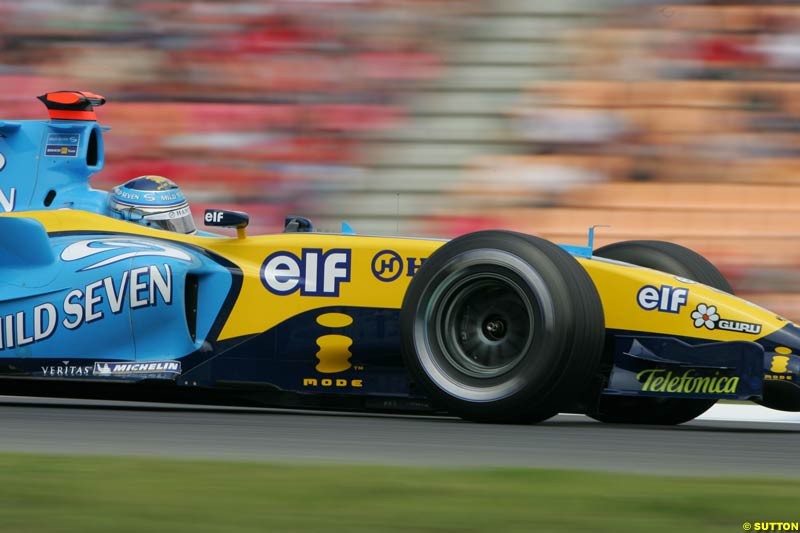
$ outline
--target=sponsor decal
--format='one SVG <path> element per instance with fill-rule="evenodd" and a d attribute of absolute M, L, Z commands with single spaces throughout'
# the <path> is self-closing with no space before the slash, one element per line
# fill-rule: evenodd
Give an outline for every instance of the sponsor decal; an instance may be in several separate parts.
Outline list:
<path fill-rule="evenodd" d="M 94 257 L 101 260 L 88 266 L 81 268 L 78 272 L 95 269 L 135 257 L 167 257 L 191 263 L 192 257 L 182 249 L 164 244 L 131 239 L 108 238 L 110 239 L 95 239 L 78 241 L 65 247 L 60 256 L 63 261 L 70 262 L 77 261 L 90 257 Z"/>
<path fill-rule="evenodd" d="M 340 333 L 334 334 L 323 334 L 316 339 L 316 343 L 319 349 L 316 354 L 318 362 L 315 368 L 318 372 L 326 374 L 344 372 L 352 367 L 349 360 L 352 355 L 350 348 L 353 343 L 353 339 Z M 351 324 L 353 320 L 349 315 L 338 313 L 324 313 L 317 317 L 317 323 L 324 327 L 336 330 L 340 327 L 344 327 Z"/>
<path fill-rule="evenodd" d="M 283 296 L 292 294 L 299 290 L 301 295 L 306 296 L 335 297 L 339 295 L 340 285 L 350 281 L 351 275 L 351 249 L 334 249 L 324 252 L 320 249 L 302 249 L 301 258 L 290 252 L 282 251 L 276 252 L 267 257 L 264 261 L 261 268 L 261 280 L 266 289 L 274 294 Z"/>
<path fill-rule="evenodd" d="M 413 277 L 427 258 L 413 258 L 411 257 L 403 259 L 398 253 L 392 250 L 381 250 L 373 258 L 371 265 L 373 275 L 380 281 L 385 282 L 389 282 L 397 280 L 405 272 L 407 277 Z"/>
<path fill-rule="evenodd" d="M 322 374 L 334 374 L 344 372 L 354 367 L 349 359 L 353 356 L 350 350 L 354 339 L 340 333 L 329 333 L 317 337 L 316 342 L 319 349 L 316 354 L 318 362 L 315 366 L 315 370 Z M 328 387 L 333 388 L 354 387 L 359 388 L 363 386 L 362 379 L 329 378 L 303 377 L 303 387 Z M 323 313 L 317 317 L 317 323 L 321 326 L 335 330 L 349 326 L 353 323 L 352 317 L 343 313 Z M 363 370 L 362 366 L 356 366 L 355 370 Z"/>
<path fill-rule="evenodd" d="M 47 138 L 45 149 L 45 156 L 57 156 L 76 157 L 80 140 L 80 134 L 68 134 L 50 133 Z"/>
<path fill-rule="evenodd" d="M 173 297 L 172 271 L 168 264 L 164 264 L 160 267 L 153 265 L 134 268 L 123 272 L 120 278 L 109 276 L 91 283 L 83 287 L 70 290 L 59 304 L 48 302 L 37 305 L 30 311 L 22 311 L 0 316 L 0 351 L 23 346 L 44 340 L 53 335 L 59 326 L 73 331 L 88 323 L 103 319 L 108 313 L 117 314 L 127 307 L 133 310 L 162 304 L 171 306 Z"/>
<path fill-rule="evenodd" d="M 209 211 L 211 210 L 205 212 L 204 221 L 208 223 L 219 223 L 223 220 L 224 216 L 224 212 L 220 211 Z"/>
<path fill-rule="evenodd" d="M 165 207 L 170 205 L 182 203 L 185 199 L 182 194 L 177 192 L 149 191 L 134 191 L 126 190 L 120 187 L 117 187 L 113 190 L 116 197 L 121 200 L 126 200 L 134 205 L 146 202 L 149 204 L 156 203 L 161 206 Z"/>
<path fill-rule="evenodd" d="M 373 258 L 371 265 L 373 275 L 379 280 L 385 282 L 390 282 L 399 278 L 403 272 L 403 261 L 400 255 L 396 252 L 389 250 L 384 250 L 377 253 Z"/>
<path fill-rule="evenodd" d="M 327 334 L 319 337 L 315 340 L 320 350 L 315 354 L 319 362 L 315 367 L 318 372 L 325 373 L 338 373 L 348 370 L 352 366 L 349 360 L 352 355 L 350 351 L 353 341 L 350 337 L 344 335 L 334 334 Z"/>
<path fill-rule="evenodd" d="M 5 212 L 9 212 L 13 211 L 15 206 L 16 192 L 16 188 L 10 188 L 8 193 L 0 188 L 0 209 Z M 0 152 L 0 170 L 1 172 L 6 165 L 6 159 L 4 155 Z"/>
<path fill-rule="evenodd" d="M 706 328 L 712 331 L 716 329 L 735 332 L 740 332 L 755 335 L 760 334 L 762 327 L 760 324 L 731 320 L 722 318 L 717 312 L 716 306 L 710 306 L 701 302 L 691 314 L 691 317 L 694 321 L 695 328 Z"/>
<path fill-rule="evenodd" d="M 15 207 L 16 193 L 16 188 L 10 188 L 8 193 L 0 188 L 0 209 L 5 212 L 9 212 L 13 211 Z"/>
<path fill-rule="evenodd" d="M 791 360 L 789 356 L 793 353 L 790 348 L 783 346 L 779 346 L 774 349 L 775 353 L 780 355 L 773 355 L 771 361 L 769 371 L 770 373 L 765 374 L 765 379 L 770 380 L 794 381 L 794 377 L 793 372 L 788 367 Z"/>
<path fill-rule="evenodd" d="M 118 376 L 142 374 L 162 374 L 166 373 L 173 374 L 181 374 L 181 361 L 168 360 L 170 361 L 125 362 L 95 362 L 93 370 L 95 376 Z"/>
<path fill-rule="evenodd" d="M 428 258 L 414 258 L 408 257 L 410 258 L 406 258 L 406 275 L 409 277 L 413 277 L 417 271 Z"/>
<path fill-rule="evenodd" d="M 657 310 L 660 312 L 675 313 L 679 313 L 681 308 L 686 305 L 688 298 L 689 290 L 685 288 L 673 287 L 666 285 L 661 285 L 660 287 L 650 286 L 643 287 L 638 291 L 637 298 L 638 305 L 643 309 L 648 311 Z"/>
<path fill-rule="evenodd" d="M 180 218 L 191 215 L 191 211 L 189 207 L 185 207 L 183 208 L 174 210 L 163 213 L 157 213 L 152 215 L 148 215 L 144 217 L 147 220 L 162 220 Z"/>
<path fill-rule="evenodd" d="M 688 369 L 681 374 L 677 374 L 663 369 L 646 369 L 637 374 L 637 379 L 642 385 L 642 392 L 658 392 L 678 394 L 736 394 L 740 378 L 736 376 L 720 376 L 718 371 L 714 376 L 695 376 L 695 369 Z"/>
<path fill-rule="evenodd" d="M 57 325 L 58 311 L 53 303 L 44 303 L 34 307 L 31 313 L 26 313 L 22 311 L 0 317 L 0 350 L 17 346 L 23 346 L 44 340 L 53 335 Z"/>
<path fill-rule="evenodd" d="M 363 388 L 363 380 L 359 379 L 345 379 L 339 378 L 335 379 L 329 378 L 324 378 L 320 379 L 316 378 L 303 378 L 303 387 L 317 387 L 340 388 L 350 387 L 355 388 Z"/>
<path fill-rule="evenodd" d="M 91 376 L 93 369 L 91 365 L 70 365 L 70 361 L 62 361 L 60 365 L 42 366 L 41 368 L 43 376 L 48 377 L 82 377 Z"/>
<path fill-rule="evenodd" d="M 339 328 L 343 328 L 352 325 L 354 321 L 353 317 L 341 312 L 326 312 L 316 317 L 316 322 L 321 326 L 334 329 Z"/>
<path fill-rule="evenodd" d="M 787 356 L 781 355 L 777 355 L 772 357 L 770 372 L 778 374 L 789 373 L 788 364 L 791 359 Z"/>
<path fill-rule="evenodd" d="M 765 380 L 784 381 L 793 381 L 793 376 L 790 374 L 765 374 L 764 378 Z"/>

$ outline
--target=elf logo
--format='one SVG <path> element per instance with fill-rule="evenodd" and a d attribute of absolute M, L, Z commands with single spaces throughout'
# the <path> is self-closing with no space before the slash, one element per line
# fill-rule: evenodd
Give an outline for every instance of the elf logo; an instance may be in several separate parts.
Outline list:
<path fill-rule="evenodd" d="M 351 273 L 351 250 L 345 249 L 334 249 L 324 252 L 320 249 L 303 249 L 300 257 L 290 252 L 282 251 L 276 252 L 267 257 L 261 266 L 261 279 L 266 289 L 275 294 L 283 296 L 292 294 L 299 290 L 301 295 L 306 296 L 337 297 L 339 293 L 341 283 L 350 281 Z"/>
<path fill-rule="evenodd" d="M 660 312 L 679 313 L 681 307 L 686 305 L 688 298 L 689 290 L 685 288 L 678 288 L 665 285 L 659 287 L 651 286 L 642 287 L 637 294 L 637 303 L 643 309 L 648 311 L 657 310 Z"/>
<path fill-rule="evenodd" d="M 204 215 L 204 219 L 206 223 L 221 223 L 224 217 L 224 212 L 220 211 L 215 211 L 207 210 Z"/>

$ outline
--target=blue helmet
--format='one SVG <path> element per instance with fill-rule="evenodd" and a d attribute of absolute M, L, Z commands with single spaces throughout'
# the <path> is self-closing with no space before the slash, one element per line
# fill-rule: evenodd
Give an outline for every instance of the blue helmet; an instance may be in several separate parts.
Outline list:
<path fill-rule="evenodd" d="M 115 187 L 108 195 L 108 208 L 111 216 L 128 221 L 136 222 L 143 225 L 186 234 L 195 233 L 196 229 L 189 205 L 179 187 L 173 181 L 160 176 L 148 175 L 135 178 L 122 185 Z"/>

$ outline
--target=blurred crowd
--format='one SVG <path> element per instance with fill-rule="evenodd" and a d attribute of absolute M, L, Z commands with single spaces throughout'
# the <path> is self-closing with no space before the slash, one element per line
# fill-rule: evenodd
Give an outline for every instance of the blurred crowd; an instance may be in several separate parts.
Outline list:
<path fill-rule="evenodd" d="M 111 103 L 100 111 L 100 121 L 115 128 L 106 138 L 107 167 L 92 183 L 102 188 L 139 174 L 153 173 L 171 176 L 189 189 L 191 198 L 236 203 L 247 202 L 269 229 L 283 219 L 276 215 L 292 208 L 294 197 L 324 187 L 324 180 L 359 163 L 353 148 L 353 134 L 389 127 L 403 117 L 403 105 L 397 102 L 409 84 L 436 76 L 439 68 L 436 36 L 447 33 L 451 14 L 460 9 L 461 1 L 416 0 L 233 0 L 181 1 L 104 0 L 66 1 L 48 0 L 0 1 L 0 117 L 41 118 L 42 110 L 32 97 L 47 91 L 62 89 L 89 90 L 109 97 Z"/>
<path fill-rule="evenodd" d="M 567 80 L 531 83 L 514 115 L 514 127 L 518 136 L 530 141 L 531 153 L 622 156 L 629 162 L 614 168 L 614 174 L 602 173 L 602 179 L 697 181 L 778 181 L 794 179 L 795 161 L 800 155 L 800 144 L 795 136 L 800 132 L 800 103 L 794 98 L 800 82 L 800 5 L 759 2 L 690 2 L 674 5 L 626 2 L 622 8 L 607 13 L 598 27 L 564 36 L 565 43 L 579 41 L 581 53 Z M 772 160 L 774 171 L 760 166 L 756 174 L 751 167 L 752 160 Z"/>

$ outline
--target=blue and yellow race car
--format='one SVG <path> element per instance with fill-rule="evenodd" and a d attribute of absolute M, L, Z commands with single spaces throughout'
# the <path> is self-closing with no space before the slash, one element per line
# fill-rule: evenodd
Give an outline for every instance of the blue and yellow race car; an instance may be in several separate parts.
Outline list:
<path fill-rule="evenodd" d="M 50 120 L 0 121 L 0 360 L 0 393 L 192 402 L 234 403 L 331 409 L 444 413 L 484 422 L 526 423 L 540 421 L 560 412 L 584 413 L 606 422 L 677 424 L 693 419 L 720 399 L 751 400 L 776 409 L 800 410 L 800 330 L 795 324 L 733 295 L 730 285 L 712 264 L 691 250 L 664 241 L 626 241 L 595 249 L 589 246 L 560 246 L 533 236 L 507 231 L 480 231 L 450 241 L 356 235 L 346 225 L 340 234 L 316 233 L 308 220 L 289 216 L 283 234 L 247 236 L 245 213 L 208 209 L 203 220 L 210 227 L 237 227 L 236 238 L 196 231 L 185 199 L 170 180 L 145 176 L 108 192 L 92 190 L 88 179 L 104 166 L 103 133 L 93 110 L 106 100 L 91 93 L 64 91 L 42 95 Z"/>

